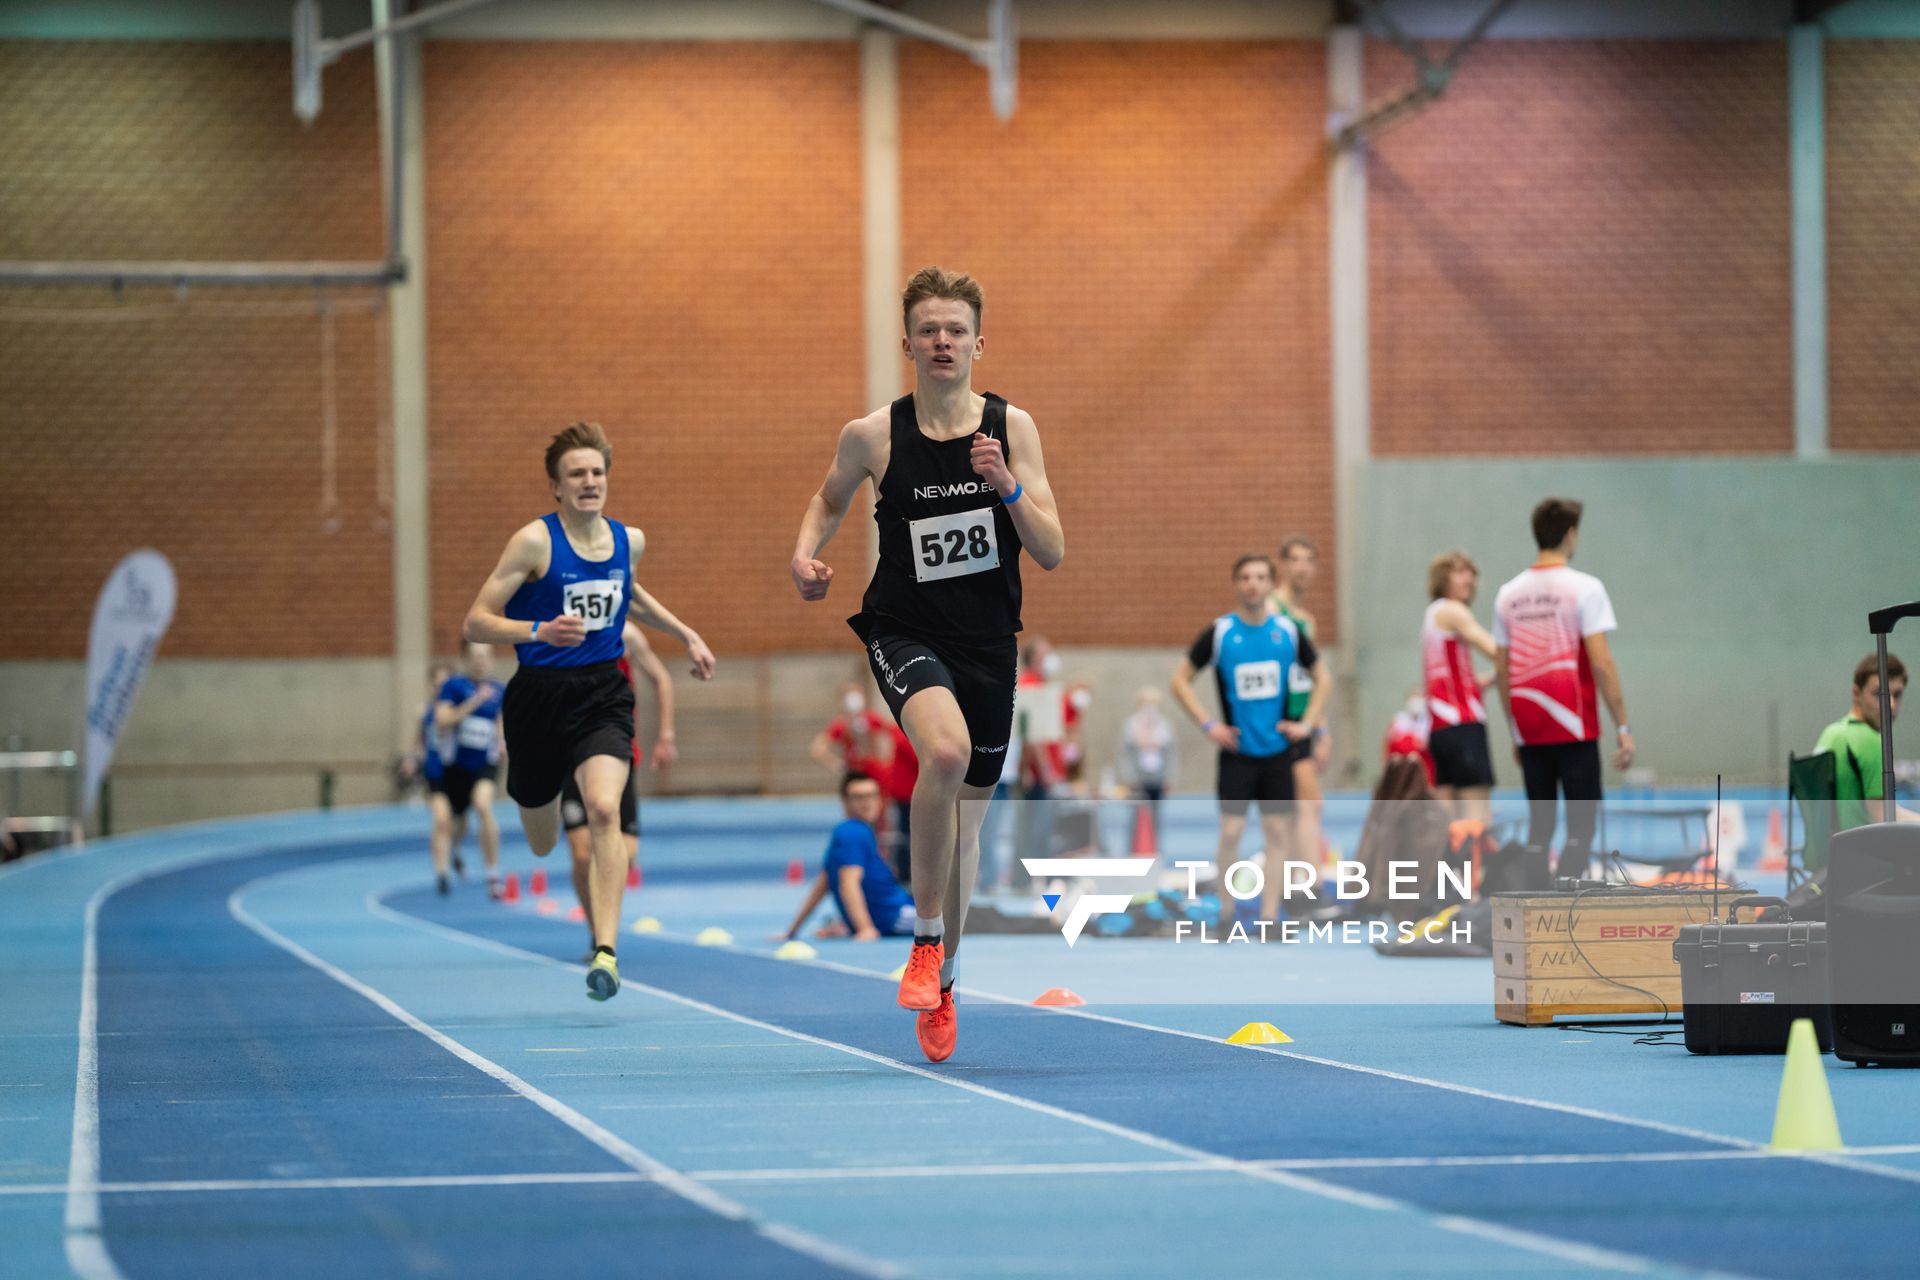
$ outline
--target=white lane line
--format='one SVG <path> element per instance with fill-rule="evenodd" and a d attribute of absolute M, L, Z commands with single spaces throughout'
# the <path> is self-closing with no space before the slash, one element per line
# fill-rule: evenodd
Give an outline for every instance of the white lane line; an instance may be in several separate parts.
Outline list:
<path fill-rule="evenodd" d="M 1458 1215 L 1438 1215 L 1412 1203 L 1217 1154 L 1102 1119 L 1008 1093 L 853 1046 L 780 1026 L 643 983 L 623 980 L 623 986 L 730 1020 L 842 1053 L 1016 1107 L 1072 1123 L 1186 1159 L 1202 1169 L 1232 1173 L 1365 1209 L 1406 1214 L 1444 1230 L 1470 1235 L 1575 1264 L 1637 1274 L 1668 1265 L 1652 1259 Z M 372 914 L 422 931 L 439 934 L 475 947 L 579 973 L 584 967 L 396 912 L 379 903 L 372 892 L 363 901 Z M 1701 1275 L 1728 1276 L 1725 1272 L 1696 1272 Z"/>
<path fill-rule="evenodd" d="M 1313 1055 L 1272 1045 L 1229 1046 L 1216 1037 L 1071 1007 L 1048 1007 L 1048 1014 L 1090 1020 L 1147 1032 L 1193 1040 L 1223 1048 L 1249 1050 L 1479 1098 L 1645 1129 L 1737 1149 L 1776 1155 L 1901 1181 L 1920 1183 L 1920 1171 L 1874 1164 L 1854 1157 L 1868 1152 L 1903 1153 L 1903 1148 L 1849 1148 L 1839 1152 L 1775 1151 L 1763 1142 L 1581 1106 L 1511 1094 Z M 829 960 L 817 958 L 777 961 L 821 968 L 878 981 L 893 981 L 884 974 Z M 954 989 L 965 996 L 994 1003 L 1027 1007 L 1025 1000 L 958 985 Z M 731 943 L 714 948 L 771 962 L 777 959 L 769 953 Z M 648 936 L 679 945 L 694 945 L 686 935 L 666 931 Z"/>
<path fill-rule="evenodd" d="M 683 1176 L 704 1183 L 886 1180 L 955 1177 L 1035 1177 L 1109 1175 L 1213 1174 L 1220 1170 L 1185 1159 L 1161 1161 L 1114 1161 L 683 1170 Z M 654 1183 L 655 1174 L 627 1172 L 372 1176 L 323 1178 L 225 1179 L 100 1183 L 90 1189 L 102 1195 L 242 1193 L 252 1192 Z M 1540 1154 L 1505 1156 L 1280 1158 L 1245 1161 L 1250 1165 L 1275 1170 L 1424 1169 L 1550 1165 L 1613 1165 L 1795 1159 L 1800 1153 L 1763 1149 L 1750 1150 Z M 66 1183 L 0 1185 L 0 1197 L 50 1196 L 67 1192 Z M 1920 1154 L 1920 1143 L 1846 1149 L 1846 1154 L 1861 1156 Z M 611 1105 L 607 1111 L 648 1109 L 642 1106 Z M 683 1110 L 686 1104 L 651 1104 Z M 738 1103 L 709 1104 L 737 1109 Z"/>
<path fill-rule="evenodd" d="M 743 1206 L 684 1176 L 511 1072 L 422 1021 L 393 1000 L 282 935 L 247 911 L 242 900 L 247 893 L 276 879 L 306 871 L 305 867 L 260 878 L 234 890 L 228 899 L 228 912 L 248 929 L 367 1000 L 466 1063 L 506 1085 L 634 1170 L 648 1174 L 666 1189 L 720 1217 L 743 1224 L 762 1237 L 815 1260 L 863 1276 L 893 1280 L 903 1274 L 899 1269 L 793 1228 L 759 1219 Z"/>

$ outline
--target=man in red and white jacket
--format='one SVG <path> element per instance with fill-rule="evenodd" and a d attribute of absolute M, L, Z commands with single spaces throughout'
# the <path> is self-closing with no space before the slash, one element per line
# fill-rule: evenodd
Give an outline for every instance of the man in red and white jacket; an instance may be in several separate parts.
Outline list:
<path fill-rule="evenodd" d="M 1502 586 L 1495 601 L 1496 680 L 1512 729 L 1529 804 L 1529 847 L 1544 852 L 1554 832 L 1558 794 L 1564 791 L 1568 812 L 1567 835 L 1555 873 L 1580 876 L 1587 868 L 1602 790 L 1598 702 L 1604 700 L 1616 726 L 1615 768 L 1626 769 L 1635 755 L 1620 680 L 1606 638 L 1617 626 L 1613 607 L 1601 580 L 1569 566 L 1578 542 L 1582 503 L 1549 497 L 1533 509 L 1532 527 L 1539 554 L 1535 564 Z"/>

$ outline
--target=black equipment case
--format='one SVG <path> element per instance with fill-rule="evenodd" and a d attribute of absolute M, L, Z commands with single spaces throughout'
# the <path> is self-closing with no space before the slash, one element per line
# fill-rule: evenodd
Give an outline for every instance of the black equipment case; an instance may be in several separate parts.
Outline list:
<path fill-rule="evenodd" d="M 1832 1036 L 1829 1004 L 1826 925 L 1821 922 L 1736 923 L 1739 908 L 1767 906 L 1784 912 L 1786 903 L 1774 897 L 1743 896 L 1728 904 L 1728 922 L 1684 925 L 1671 950 L 1681 970 L 1684 1035 L 1687 1050 L 1697 1054 L 1785 1053 L 1791 1023 L 1800 1017 L 1812 1020 L 1822 1053 L 1831 1048 Z"/>
<path fill-rule="evenodd" d="M 1868 626 L 1876 640 L 1880 680 L 1883 802 L 1882 821 L 1837 832 L 1830 843 L 1826 911 L 1832 940 L 1830 973 L 1835 1055 L 1853 1064 L 1920 1065 L 1920 824 L 1896 822 L 1890 691 L 1888 687 L 1887 635 L 1902 618 L 1920 617 L 1920 601 L 1873 611 Z"/>

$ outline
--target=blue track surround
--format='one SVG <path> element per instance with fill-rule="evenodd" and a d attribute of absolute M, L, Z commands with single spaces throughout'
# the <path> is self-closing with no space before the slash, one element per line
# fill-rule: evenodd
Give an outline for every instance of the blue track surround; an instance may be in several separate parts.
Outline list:
<path fill-rule="evenodd" d="M 668 933 L 622 940 L 623 992 L 604 1006 L 583 997 L 580 925 L 488 901 L 470 885 L 443 899 L 429 887 L 422 813 L 398 809 L 292 816 L 146 834 L 0 872 L 0 1277 L 700 1275 L 1159 1276 L 1205 1267 L 1230 1274 L 1911 1276 L 1920 1241 L 1920 1073 L 1828 1071 L 1853 1152 L 1814 1160 L 1765 1151 L 1779 1060 L 1705 1060 L 1611 1036 L 1494 1027 L 1483 1004 L 1096 1004 L 1085 1012 L 1036 1010 L 1022 1003 L 1069 959 L 1057 936 L 970 938 L 962 978 L 998 995 L 962 994 L 960 1051 L 949 1064 L 925 1065 L 884 975 L 902 947 L 821 943 L 819 962 L 775 961 L 765 937 L 792 909 L 786 862 L 815 856 L 834 807 L 815 801 L 649 804 L 643 889 L 627 913 L 660 912 Z M 1152 942 L 1091 942 L 1071 955 L 1080 972 L 1268 965 L 1277 977 L 1335 973 L 1363 959 L 1326 946 L 1291 955 L 1172 955 Z M 98 1185 L 71 1183 L 69 1157 L 85 1146 L 89 1050 L 97 1063 Z M 1221 1030 L 1254 1019 L 1282 1021 L 1297 1042 L 1273 1052 L 1220 1044 Z M 89 903 L 94 907 L 96 1036 L 80 1035 Z M 692 932 L 724 921 L 740 945 L 695 947 Z M 1485 962 L 1435 963 L 1442 994 Z M 63 1227 L 97 1203 L 99 1234 Z"/>

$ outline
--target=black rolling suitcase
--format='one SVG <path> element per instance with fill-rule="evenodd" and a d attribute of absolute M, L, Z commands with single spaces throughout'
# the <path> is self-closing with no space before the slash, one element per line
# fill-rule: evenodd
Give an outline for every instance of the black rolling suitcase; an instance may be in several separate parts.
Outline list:
<path fill-rule="evenodd" d="M 1887 677 L 1887 636 L 1902 618 L 1920 617 L 1920 601 L 1873 611 L 1868 618 L 1879 656 L 1883 792 L 1882 821 L 1835 833 L 1830 845 L 1826 900 L 1830 935 L 1830 973 L 1835 1055 L 1853 1064 L 1920 1065 L 1920 824 L 1896 822 L 1891 710 Z"/>
<path fill-rule="evenodd" d="M 1700 1055 L 1784 1053 L 1792 1021 L 1806 1017 L 1813 1022 L 1821 1052 L 1831 1048 L 1832 1036 L 1828 997 L 1827 926 L 1820 922 L 1737 923 L 1739 908 L 1767 906 L 1784 913 L 1787 904 L 1779 898 L 1743 896 L 1728 904 L 1727 922 L 1683 925 L 1671 951 L 1681 970 L 1684 1035 L 1687 1050 Z"/>

